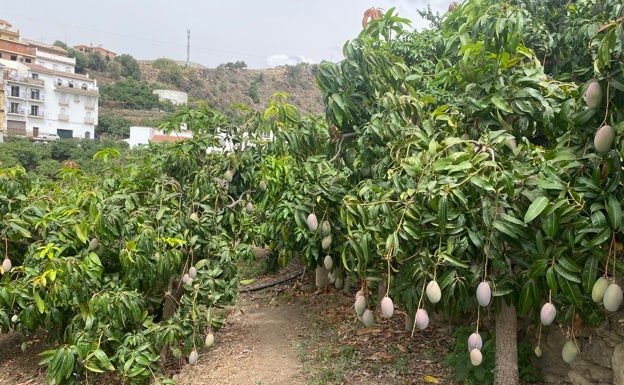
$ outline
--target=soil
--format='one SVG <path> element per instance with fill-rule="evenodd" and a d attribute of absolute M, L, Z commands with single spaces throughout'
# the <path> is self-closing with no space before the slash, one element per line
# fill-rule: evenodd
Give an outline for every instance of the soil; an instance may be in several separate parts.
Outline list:
<path fill-rule="evenodd" d="M 297 274 L 295 266 L 277 275 L 260 277 L 248 286 L 257 287 L 286 278 L 298 277 L 275 286 L 249 291 L 243 286 L 237 304 L 225 310 L 226 320 L 215 336 L 215 343 L 211 348 L 201 351 L 198 362 L 193 366 L 180 362 L 169 368 L 174 379 L 181 385 L 292 385 L 383 384 L 387 385 L 436 383 L 453 384 L 450 370 L 441 363 L 447 353 L 451 342 L 449 330 L 431 325 L 423 331 L 416 330 L 413 337 L 405 327 L 405 314 L 398 309 L 392 319 L 384 319 L 376 311 L 376 321 L 372 328 L 366 328 L 357 320 L 352 307 L 356 288 L 348 291 L 332 289 L 317 290 L 314 286 L 310 274 Z M 0 335 L 0 385 L 45 385 L 45 368 L 38 365 L 39 358 L 37 354 L 47 348 L 41 337 L 30 338 L 26 351 L 20 349 L 24 338 L 15 334 Z M 121 383 L 108 376 L 98 379 L 97 384 L 117 385 Z"/>

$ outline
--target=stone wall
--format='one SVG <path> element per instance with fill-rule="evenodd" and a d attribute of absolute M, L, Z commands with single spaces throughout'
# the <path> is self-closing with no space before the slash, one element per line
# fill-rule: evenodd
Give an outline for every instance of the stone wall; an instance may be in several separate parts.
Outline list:
<path fill-rule="evenodd" d="M 535 365 L 541 369 L 544 375 L 544 382 L 550 384 L 595 385 L 624 385 L 624 311 L 607 314 L 607 322 L 595 329 L 580 325 L 575 332 L 576 339 L 580 349 L 580 355 L 570 364 L 566 364 L 561 357 L 561 350 L 566 341 L 566 328 L 553 325 L 542 329 L 541 347 L 543 354 L 541 358 L 535 358 Z"/>

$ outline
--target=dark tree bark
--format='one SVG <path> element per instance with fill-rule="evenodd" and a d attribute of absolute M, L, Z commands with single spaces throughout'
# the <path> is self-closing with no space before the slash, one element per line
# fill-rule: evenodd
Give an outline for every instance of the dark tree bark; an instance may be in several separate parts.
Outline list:
<path fill-rule="evenodd" d="M 519 385 L 519 380 L 517 346 L 517 316 L 515 307 L 504 304 L 501 310 L 496 316 L 495 322 L 496 324 L 496 347 L 495 372 L 494 385 Z"/>

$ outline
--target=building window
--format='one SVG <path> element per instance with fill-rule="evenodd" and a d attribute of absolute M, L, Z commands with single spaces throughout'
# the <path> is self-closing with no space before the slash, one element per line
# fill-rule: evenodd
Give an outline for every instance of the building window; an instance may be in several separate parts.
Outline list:
<path fill-rule="evenodd" d="M 87 84 L 86 83 L 82 83 L 82 86 L 81 86 L 83 90 L 87 90 Z"/>
<path fill-rule="evenodd" d="M 40 100 L 40 90 L 36 89 L 32 89 L 31 92 L 30 99 L 35 100 Z"/>
<path fill-rule="evenodd" d="M 31 107 L 31 115 L 34 116 L 39 116 L 39 106 L 34 105 L 32 106 Z"/>
<path fill-rule="evenodd" d="M 61 79 L 57 79 L 56 82 L 57 86 L 61 86 L 62 85 L 62 81 Z"/>
<path fill-rule="evenodd" d="M 26 58 L 25 60 L 27 63 L 31 63 L 31 59 L 30 58 Z"/>
<path fill-rule="evenodd" d="M 17 61 L 17 56 L 15 55 L 11 55 L 10 58 L 10 60 L 15 61 Z"/>
<path fill-rule="evenodd" d="M 20 113 L 19 103 L 11 102 L 10 105 L 10 113 L 14 113 L 15 114 Z"/>
<path fill-rule="evenodd" d="M 72 88 L 74 87 L 74 85 L 73 81 L 69 81 L 69 87 Z"/>
<path fill-rule="evenodd" d="M 32 73 L 32 79 L 39 79 L 39 74 L 37 73 Z"/>
<path fill-rule="evenodd" d="M 20 95 L 20 91 L 19 86 L 11 86 L 11 96 L 14 97 L 19 97 Z"/>

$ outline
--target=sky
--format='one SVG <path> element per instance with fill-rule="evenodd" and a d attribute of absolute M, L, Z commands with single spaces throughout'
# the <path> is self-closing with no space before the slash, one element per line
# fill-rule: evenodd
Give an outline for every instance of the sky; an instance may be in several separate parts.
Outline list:
<path fill-rule="evenodd" d="M 187 60 L 187 42 L 190 41 L 189 60 L 211 68 L 230 62 L 244 61 L 248 68 L 261 69 L 284 65 L 295 65 L 301 62 L 318 63 L 324 60 L 336 62 L 342 59 L 342 47 L 346 41 L 356 38 L 362 28 L 361 21 L 365 10 L 374 6 L 386 10 L 394 7 L 398 16 L 411 20 L 414 28 L 424 28 L 428 24 L 420 18 L 416 10 L 430 6 L 434 12 L 444 13 L 451 0 L 205 0 L 31 0 L 28 6 L 19 1 L 7 1 L 0 9 L 0 18 L 12 24 L 14 29 L 19 29 L 21 38 L 52 44 L 58 40 L 70 46 L 82 44 L 100 46 L 119 54 L 128 54 L 139 60 L 152 60 L 164 57 L 183 61 Z M 190 30 L 190 40 L 186 39 Z"/>

